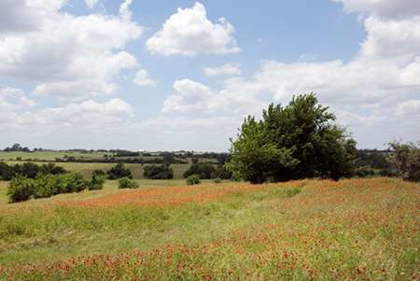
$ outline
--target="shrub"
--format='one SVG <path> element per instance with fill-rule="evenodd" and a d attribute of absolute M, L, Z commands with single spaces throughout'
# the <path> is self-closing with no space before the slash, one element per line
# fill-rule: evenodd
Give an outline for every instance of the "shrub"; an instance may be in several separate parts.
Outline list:
<path fill-rule="evenodd" d="M 139 187 L 138 182 L 134 180 L 126 177 L 119 179 L 119 184 L 118 188 L 120 189 L 129 188 L 134 189 Z"/>
<path fill-rule="evenodd" d="M 35 188 L 35 181 L 32 179 L 28 179 L 27 177 L 20 175 L 19 175 L 12 179 L 8 186 L 7 194 L 9 197 L 9 203 L 18 202 L 29 200 L 33 195 L 33 192 Z"/>
<path fill-rule="evenodd" d="M 200 179 L 210 179 L 214 176 L 215 170 L 214 166 L 212 164 L 208 163 L 194 163 L 196 164 L 192 164 L 188 170 L 184 172 L 184 178 L 187 178 L 192 175 L 198 175 Z"/>
<path fill-rule="evenodd" d="M 392 155 L 388 159 L 397 173 L 399 175 L 405 180 L 411 181 L 420 182 L 420 143 L 417 145 L 413 143 L 406 144 L 402 144 L 397 142 L 391 142 L 390 145 L 393 151 Z"/>
<path fill-rule="evenodd" d="M 106 177 L 106 174 L 103 170 L 99 169 L 94 169 L 96 170 L 92 171 L 91 176 L 101 176 Z"/>
<path fill-rule="evenodd" d="M 232 172 L 228 171 L 224 165 L 223 164 L 219 164 L 215 169 L 214 174 L 213 172 L 212 178 L 228 179 L 232 179 L 233 175 L 232 176 Z"/>
<path fill-rule="evenodd" d="M 60 193 L 61 185 L 61 176 L 39 174 L 36 178 L 34 182 L 33 197 L 36 198 L 46 198 Z"/>
<path fill-rule="evenodd" d="M 218 184 L 222 182 L 223 181 L 219 178 L 216 178 L 214 181 L 214 183 Z"/>
<path fill-rule="evenodd" d="M 13 203 L 14 202 L 26 201 L 32 198 L 44 198 L 63 193 L 79 192 L 89 187 L 89 182 L 85 181 L 80 173 L 68 173 L 70 174 L 55 175 L 47 174 L 49 175 L 40 174 L 34 180 L 22 175 L 18 175 L 12 179 L 9 184 L 7 193 L 9 197 L 9 202 Z"/>
<path fill-rule="evenodd" d="M 3 162 L 0 162 L 0 179 L 4 180 L 9 181 L 15 176 L 15 170 L 10 166 Z"/>
<path fill-rule="evenodd" d="M 62 175 L 62 181 L 61 181 L 59 193 L 65 193 L 80 192 L 84 190 L 87 186 L 88 184 L 80 173 L 68 173 L 70 174 L 66 174 Z"/>
<path fill-rule="evenodd" d="M 131 171 L 127 168 L 125 168 L 124 164 L 120 163 L 117 164 L 107 172 L 109 180 L 110 179 L 118 179 L 126 177 L 132 179 L 132 175 Z"/>
<path fill-rule="evenodd" d="M 187 177 L 186 181 L 187 185 L 191 185 L 200 184 L 201 182 L 200 177 L 197 175 L 189 175 L 191 176 Z"/>
<path fill-rule="evenodd" d="M 375 171 L 373 169 L 366 167 L 361 167 L 355 170 L 355 176 L 362 178 L 368 177 L 371 176 L 375 176 Z"/>
<path fill-rule="evenodd" d="M 169 165 L 149 165 L 144 167 L 144 171 L 143 175 L 147 178 L 152 179 L 172 179 L 173 177 L 173 172 L 172 167 L 171 169 Z"/>
<path fill-rule="evenodd" d="M 105 181 L 105 175 L 98 175 L 94 173 L 92 173 L 91 178 L 88 183 L 88 189 L 91 190 L 99 190 L 103 189 L 103 185 Z"/>

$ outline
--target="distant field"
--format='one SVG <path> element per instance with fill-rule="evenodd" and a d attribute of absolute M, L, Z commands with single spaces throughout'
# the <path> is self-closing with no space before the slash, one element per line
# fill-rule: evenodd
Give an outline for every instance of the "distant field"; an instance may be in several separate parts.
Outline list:
<path fill-rule="evenodd" d="M 106 171 L 112 168 L 116 164 L 112 163 L 82 163 L 63 162 L 55 163 L 58 166 L 63 166 L 66 170 L 70 171 L 79 172 L 85 176 L 85 177 L 89 177 L 92 171 L 96 169 L 100 169 Z M 144 179 L 143 172 L 143 166 L 140 164 L 132 164 L 123 164 L 128 168 L 129 168 L 133 175 L 134 179 Z M 190 164 L 172 164 L 171 167 L 174 172 L 174 179 L 183 179 L 183 173 L 189 168 Z M 15 164 L 20 164 L 23 162 L 11 161 L 7 161 L 5 162 L 12 165 Z M 43 162 L 32 162 L 41 165 L 46 163 Z"/>
<path fill-rule="evenodd" d="M 57 158 L 64 158 L 64 156 L 73 157 L 80 159 L 98 159 L 98 158 L 102 159 L 106 153 L 96 153 L 98 152 L 90 153 L 68 152 L 52 152 L 48 151 L 34 152 L 6 152 L 0 151 L 0 159 L 5 161 L 10 160 L 16 160 L 16 158 L 20 158 L 23 160 L 29 159 L 36 160 L 40 160 L 53 161 Z"/>
<path fill-rule="evenodd" d="M 17 204 L 7 204 L 4 200 L 5 184 L 0 182 L 0 280 L 419 280 L 420 249 L 420 222 L 418 218 L 420 202 L 420 184 L 404 182 L 398 179 L 374 178 L 345 180 L 338 182 L 323 180 L 306 180 L 275 184 L 254 185 L 230 182 L 215 184 L 209 181 L 197 186 L 185 186 L 181 180 L 163 181 L 140 180 L 140 188 L 136 190 L 117 190 L 116 181 L 107 181 L 104 190 L 68 194 Z"/>

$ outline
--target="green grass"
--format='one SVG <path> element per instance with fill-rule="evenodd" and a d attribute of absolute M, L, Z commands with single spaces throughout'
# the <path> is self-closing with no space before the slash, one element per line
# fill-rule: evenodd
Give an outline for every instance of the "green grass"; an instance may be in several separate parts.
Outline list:
<path fill-rule="evenodd" d="M 91 153 L 69 152 L 48 151 L 34 152 L 8 152 L 0 151 L 0 160 L 9 161 L 13 161 L 17 158 L 21 158 L 23 162 L 27 159 L 31 159 L 32 161 L 41 160 L 49 161 L 53 161 L 57 158 L 64 158 L 66 155 L 70 157 L 72 156 L 78 159 L 103 159 L 104 154 L 108 153 L 101 153 L 97 152 Z"/>
<path fill-rule="evenodd" d="M 64 167 L 67 171 L 80 172 L 84 177 L 89 177 L 92 171 L 96 169 L 100 169 L 106 171 L 111 169 L 116 163 L 86 163 L 64 162 L 59 163 L 53 163 L 59 166 Z M 143 172 L 143 168 L 144 166 L 140 164 L 135 164 L 129 163 L 124 165 L 129 168 L 133 175 L 134 179 L 144 179 Z M 189 168 L 190 164 L 172 164 L 171 167 L 174 172 L 174 179 L 183 179 L 183 173 Z M 22 164 L 18 161 L 7 161 L 5 162 L 11 165 L 16 164 Z M 43 162 L 32 162 L 41 165 L 46 163 Z"/>
<path fill-rule="evenodd" d="M 63 195 L 41 200 L 11 205 L 0 204 L 0 278 L 20 280 L 145 280 L 277 280 L 418 280 L 419 251 L 420 239 L 418 214 L 420 186 L 392 179 L 376 178 L 361 180 L 347 180 L 338 182 L 322 181 L 306 181 L 256 186 L 240 183 L 205 184 L 187 188 L 182 186 L 183 181 L 140 181 L 140 191 L 122 191 L 117 189 L 115 181 L 107 181 L 104 190 Z M 213 194 L 234 189 L 235 191 L 205 202 L 154 206 L 123 204 L 107 207 L 92 207 L 60 206 L 55 203 L 89 200 L 93 198 L 137 192 L 153 200 L 156 191 L 180 192 L 188 196 L 198 196 L 202 194 Z M 33 271 L 25 270 L 22 264 L 34 263 Z M 0 193 L 4 193 L 5 187 L 0 184 Z"/>

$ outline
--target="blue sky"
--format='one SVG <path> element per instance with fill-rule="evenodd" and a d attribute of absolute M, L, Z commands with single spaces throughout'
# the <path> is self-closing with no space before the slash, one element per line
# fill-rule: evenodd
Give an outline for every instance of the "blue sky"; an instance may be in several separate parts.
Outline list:
<path fill-rule="evenodd" d="M 328 105 L 338 118 L 338 123 L 347 128 L 362 148 L 384 148 L 386 143 L 394 139 L 416 141 L 420 139 L 420 6 L 416 0 L 395 1 L 391 0 L 247 1 L 214 1 L 64 0 L 7 0 L 0 2 L 0 129 L 5 133 L 0 140 L 0 146 L 4 147 L 16 142 L 32 147 L 61 148 L 116 148 L 156 150 L 193 150 L 226 151 L 244 117 L 249 114 L 258 115 L 270 102 L 286 104 L 294 94 L 316 92 L 321 103 Z"/>

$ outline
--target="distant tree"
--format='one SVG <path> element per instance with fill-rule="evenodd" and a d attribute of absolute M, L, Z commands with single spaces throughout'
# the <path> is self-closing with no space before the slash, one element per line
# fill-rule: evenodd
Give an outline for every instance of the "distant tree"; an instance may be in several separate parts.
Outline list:
<path fill-rule="evenodd" d="M 55 175 L 58 174 L 62 174 L 66 173 L 66 171 L 63 167 L 55 165 L 54 163 L 49 163 L 47 164 L 43 164 L 40 168 L 40 172 L 46 174 L 51 174 Z"/>
<path fill-rule="evenodd" d="M 169 164 L 166 164 L 162 165 L 150 165 L 144 166 L 144 170 L 143 174 L 146 178 L 153 179 L 172 179 L 174 175 L 173 174 L 173 170 L 174 169 L 170 168 Z"/>
<path fill-rule="evenodd" d="M 388 159 L 399 176 L 400 175 L 404 179 L 410 181 L 420 182 L 420 141 L 418 145 L 414 143 L 403 144 L 395 141 L 389 144 L 392 150 L 392 154 L 390 155 Z"/>
<path fill-rule="evenodd" d="M 232 179 L 233 175 L 232 172 L 228 171 L 224 165 L 220 164 L 215 168 L 215 170 L 211 178 L 228 179 Z"/>
<path fill-rule="evenodd" d="M 232 146 L 230 150 L 231 158 L 227 164 L 227 168 L 233 173 L 235 178 L 240 178 L 256 183 L 261 183 L 267 181 L 284 181 L 295 179 L 319 177 L 337 180 L 342 177 L 352 176 L 354 172 L 355 147 L 356 143 L 353 139 L 346 135 L 345 130 L 332 123 L 336 118 L 333 113 L 328 112 L 328 108 L 318 104 L 315 93 L 294 97 L 287 106 L 277 105 L 272 104 L 264 111 L 262 120 L 258 121 L 252 116 L 247 117 L 240 128 L 240 132 L 236 140 L 232 141 Z"/>
<path fill-rule="evenodd" d="M 1 180 L 10 181 L 16 174 L 14 168 L 10 166 L 3 162 L 0 162 L 0 178 Z"/>
<path fill-rule="evenodd" d="M 184 172 L 184 178 L 187 178 L 192 175 L 197 175 L 202 179 L 210 179 L 214 177 L 215 169 L 213 165 L 209 163 L 206 163 L 202 162 L 200 163 L 196 163 L 191 165 L 189 169 Z"/>
<path fill-rule="evenodd" d="M 118 163 L 107 172 L 109 180 L 110 179 L 117 179 L 125 177 L 132 179 L 132 175 L 131 171 L 127 168 L 125 168 L 124 164 L 120 163 Z"/>

